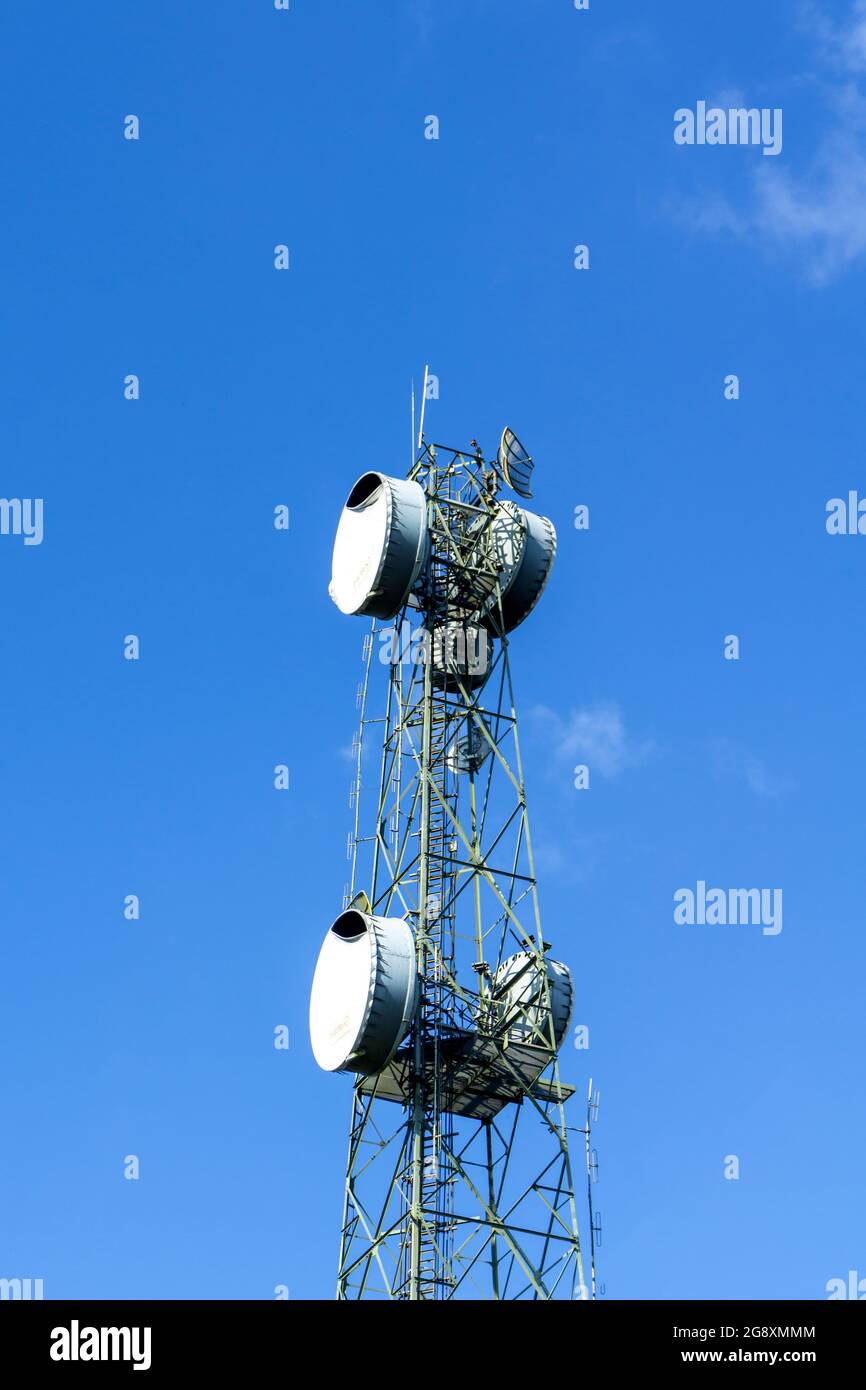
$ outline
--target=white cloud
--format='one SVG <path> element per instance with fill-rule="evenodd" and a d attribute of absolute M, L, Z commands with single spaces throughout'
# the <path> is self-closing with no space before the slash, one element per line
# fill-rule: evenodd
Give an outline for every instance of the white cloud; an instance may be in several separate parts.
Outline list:
<path fill-rule="evenodd" d="M 744 774 L 748 787 L 760 798 L 777 798 L 789 789 L 789 783 L 773 775 L 760 760 L 753 757 L 747 757 L 744 766 Z"/>
<path fill-rule="evenodd" d="M 555 831 L 548 827 L 533 846 L 536 868 L 544 877 L 558 875 L 567 883 L 582 883 L 590 879 L 604 856 L 609 842 L 609 837 L 605 835 L 576 833 L 570 834 L 567 841 L 554 840 Z"/>
<path fill-rule="evenodd" d="M 725 739 L 718 739 L 711 742 L 710 749 L 712 770 L 715 776 L 728 780 L 744 781 L 752 793 L 762 799 L 775 799 L 791 791 L 793 786 L 790 780 L 771 771 L 763 761 L 743 748 Z"/>
<path fill-rule="evenodd" d="M 834 24 L 821 6 L 809 3 L 801 8 L 799 22 L 826 74 L 811 79 L 824 93 L 828 108 L 828 125 L 810 160 L 794 171 L 775 161 L 762 160 L 752 173 L 748 198 L 741 205 L 717 192 L 701 198 L 682 199 L 671 209 L 677 221 L 696 232 L 725 233 L 753 240 L 771 254 L 795 256 L 807 280 L 816 285 L 826 285 L 866 256 L 866 95 L 858 78 L 866 73 L 866 0 L 855 0 L 844 23 Z"/>
<path fill-rule="evenodd" d="M 807 36 L 818 44 L 823 60 L 851 71 L 866 71 L 866 0 L 853 0 L 849 13 L 841 24 L 835 23 L 828 14 L 825 7 L 816 0 L 804 0 L 799 9 L 798 19 L 799 27 Z"/>
<path fill-rule="evenodd" d="M 776 249 L 798 251 L 807 278 L 817 285 L 827 284 L 866 253 L 866 152 L 837 141 L 824 146 L 807 175 L 797 178 L 783 170 L 760 170 L 755 179 L 753 208 L 746 220 L 746 230 L 754 230 Z"/>
<path fill-rule="evenodd" d="M 620 711 L 615 705 L 601 705 L 590 709 L 572 710 L 564 717 L 545 706 L 534 706 L 529 716 L 534 727 L 550 746 L 554 757 L 561 761 L 586 762 L 591 772 L 596 771 L 603 777 L 611 778 L 641 761 L 652 751 L 652 743 L 637 744 L 628 738 Z"/>

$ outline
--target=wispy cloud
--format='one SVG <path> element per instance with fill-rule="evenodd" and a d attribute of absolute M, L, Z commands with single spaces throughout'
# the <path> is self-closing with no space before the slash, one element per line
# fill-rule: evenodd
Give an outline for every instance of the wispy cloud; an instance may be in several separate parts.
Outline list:
<path fill-rule="evenodd" d="M 618 25 L 612 23 L 606 24 L 594 37 L 593 56 L 594 60 L 606 60 L 621 61 L 625 51 L 632 49 L 639 49 L 643 55 L 659 51 L 656 35 L 651 26 L 644 22 Z"/>
<path fill-rule="evenodd" d="M 782 795 L 790 789 L 790 784 L 787 780 L 778 777 L 771 773 L 759 759 L 752 757 L 746 757 L 743 767 L 743 771 L 746 782 L 752 792 L 758 797 L 774 799 Z"/>
<path fill-rule="evenodd" d="M 574 832 L 561 839 L 555 838 L 557 833 L 553 827 L 547 827 L 544 834 L 534 845 L 535 868 L 546 877 L 555 875 L 572 884 L 582 883 L 591 878 L 604 857 L 609 844 L 609 837 L 605 835 Z"/>
<path fill-rule="evenodd" d="M 855 0 L 843 22 L 837 24 L 817 2 L 801 5 L 797 20 L 799 29 L 809 39 L 821 70 L 811 74 L 811 82 L 825 94 L 828 121 L 809 161 L 792 171 L 775 161 L 760 161 L 751 174 L 748 197 L 738 203 L 720 193 L 681 199 L 669 206 L 677 221 L 696 232 L 727 233 L 754 241 L 770 254 L 794 256 L 810 282 L 818 286 L 828 284 L 866 256 L 866 90 L 866 0 Z"/>
<path fill-rule="evenodd" d="M 615 705 L 601 705 L 586 709 L 573 709 L 563 716 L 542 704 L 531 709 L 529 716 L 534 729 L 547 743 L 555 760 L 584 762 L 604 778 L 616 777 L 625 769 L 642 761 L 654 750 L 651 742 L 637 743 L 627 735 L 621 712 Z"/>
<path fill-rule="evenodd" d="M 779 253 L 802 253 L 798 258 L 808 280 L 818 287 L 830 283 L 866 253 L 866 157 L 849 141 L 828 146 L 817 156 L 809 173 L 801 178 L 763 165 L 754 173 L 751 203 L 741 210 L 721 194 L 682 202 L 676 220 L 689 223 L 695 232 L 725 233 L 759 240 L 767 250 Z"/>
<path fill-rule="evenodd" d="M 819 48 L 822 59 L 826 62 L 854 72 L 866 72 L 866 0 L 853 0 L 848 13 L 841 23 L 836 22 L 828 13 L 825 6 L 817 0 L 801 0 L 797 13 L 798 28 Z"/>
<path fill-rule="evenodd" d="M 776 774 L 760 758 L 727 740 L 714 740 L 710 747 L 713 772 L 717 777 L 744 782 L 753 794 L 762 799 L 776 799 L 791 791 L 794 785 L 789 778 Z"/>

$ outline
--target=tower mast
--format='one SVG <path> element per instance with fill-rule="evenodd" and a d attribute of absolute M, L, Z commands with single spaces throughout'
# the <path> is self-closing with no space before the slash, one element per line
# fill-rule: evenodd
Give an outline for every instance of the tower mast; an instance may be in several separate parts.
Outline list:
<path fill-rule="evenodd" d="M 422 443 L 407 481 L 366 474 L 349 495 L 350 560 L 343 566 L 340 522 L 331 595 L 345 612 L 372 613 L 375 620 L 367 641 L 353 796 L 352 879 L 342 913 L 323 944 L 311 1001 L 311 1029 L 316 1056 L 325 1069 L 355 1071 L 337 1287 L 338 1299 L 587 1298 L 565 1109 L 574 1089 L 559 1078 L 558 1052 L 569 1030 L 574 994 L 571 976 L 542 936 L 509 656 L 509 634 L 535 607 L 553 562 L 556 536 L 550 523 L 497 496 L 508 463 L 488 470 L 480 453 Z M 359 520 L 373 534 L 387 533 L 382 552 L 364 565 L 366 541 L 358 539 Z M 382 742 L 378 776 L 372 777 L 362 751 L 374 737 Z M 521 452 L 511 476 L 528 484 L 531 461 Z M 349 991 L 347 963 L 361 960 L 363 980 Z"/>

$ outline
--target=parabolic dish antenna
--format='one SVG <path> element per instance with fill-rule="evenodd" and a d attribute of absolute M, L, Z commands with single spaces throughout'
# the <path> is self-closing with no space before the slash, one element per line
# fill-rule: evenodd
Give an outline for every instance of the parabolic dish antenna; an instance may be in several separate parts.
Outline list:
<path fill-rule="evenodd" d="M 494 977 L 493 994 L 510 1037 L 541 1046 L 550 1043 L 550 1013 L 552 1017 L 554 1039 L 557 1049 L 561 1046 L 568 1032 L 574 1005 L 574 987 L 571 972 L 563 963 L 549 959 L 545 961 L 549 988 L 550 1012 L 546 1006 L 542 969 L 536 957 L 527 952 L 519 952 L 502 963 Z M 513 1020 L 508 1027 L 509 1016 Z"/>
<path fill-rule="evenodd" d="M 425 494 L 421 486 L 413 480 L 397 479 L 378 472 L 367 472 L 355 483 L 343 508 L 334 545 L 329 594 L 342 613 L 388 619 L 395 616 L 404 604 L 426 561 L 428 546 Z"/>
<path fill-rule="evenodd" d="M 521 496 L 528 499 L 532 497 L 530 482 L 531 475 L 534 465 L 532 459 L 512 430 L 506 426 L 501 438 L 498 454 L 499 471 L 508 485 Z"/>
<path fill-rule="evenodd" d="M 468 773 L 477 774 L 492 750 L 493 737 L 485 738 L 483 732 L 477 728 L 474 722 L 469 721 L 465 735 L 454 738 L 446 751 L 446 762 L 449 769 L 456 775 Z M 484 722 L 489 734 L 489 726 Z"/>
<path fill-rule="evenodd" d="M 470 557 L 470 563 L 481 571 L 470 594 L 470 603 L 478 603 L 478 619 L 497 628 L 500 618 L 495 586 L 498 578 L 502 600 L 502 621 L 506 632 L 513 630 L 530 615 L 546 586 L 556 553 L 556 531 L 549 519 L 527 511 L 512 500 L 499 501 L 493 520 L 480 522 L 477 527 L 478 537 Z"/>
<path fill-rule="evenodd" d="M 317 1063 L 326 1071 L 351 1071 L 367 1074 L 379 1071 L 389 1061 L 405 1035 L 414 1011 L 417 992 L 416 950 L 412 930 L 403 918 L 384 918 L 355 909 L 347 909 L 333 923 L 320 950 L 311 993 L 309 1018 L 312 1049 Z"/>

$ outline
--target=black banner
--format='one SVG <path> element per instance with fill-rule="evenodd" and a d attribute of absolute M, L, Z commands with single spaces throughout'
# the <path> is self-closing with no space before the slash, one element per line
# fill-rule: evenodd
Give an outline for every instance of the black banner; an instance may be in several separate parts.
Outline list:
<path fill-rule="evenodd" d="M 376 1309 L 368 1302 L 362 1311 L 343 1304 L 284 1302 L 19 1302 L 0 1304 L 0 1369 L 4 1373 L 99 1377 L 101 1370 L 155 1379 L 189 1371 L 204 1379 L 255 1367 L 256 1372 L 310 1373 L 310 1356 L 323 1357 L 322 1368 L 333 1374 L 335 1364 L 355 1365 Z M 436 1315 L 432 1306 L 420 1311 L 391 1309 L 383 1326 L 393 1355 L 395 1339 L 410 1349 L 414 1337 L 429 1334 L 431 1317 L 445 1330 L 475 1332 L 497 1359 L 520 1333 L 542 1331 L 546 1336 L 565 1338 L 574 1378 L 586 1370 L 663 1370 L 706 1366 L 806 1366 L 823 1373 L 857 1364 L 864 1327 L 856 1310 L 833 1301 L 797 1302 L 624 1302 L 603 1300 L 595 1303 L 553 1304 L 505 1308 L 496 1304 L 458 1303 Z M 463 1324 L 459 1307 L 471 1321 Z"/>

